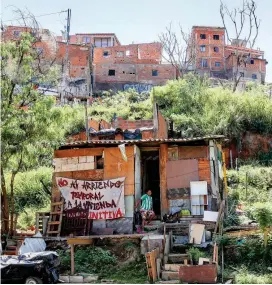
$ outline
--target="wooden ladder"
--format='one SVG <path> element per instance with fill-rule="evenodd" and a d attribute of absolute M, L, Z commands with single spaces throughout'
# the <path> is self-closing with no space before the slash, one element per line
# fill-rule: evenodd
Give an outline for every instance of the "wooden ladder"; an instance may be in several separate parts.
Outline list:
<path fill-rule="evenodd" d="M 60 235 L 62 222 L 63 212 L 63 208 L 64 206 L 62 198 L 60 201 L 56 202 L 51 202 L 51 208 L 50 215 L 47 228 L 47 236 L 55 236 L 59 237 Z"/>

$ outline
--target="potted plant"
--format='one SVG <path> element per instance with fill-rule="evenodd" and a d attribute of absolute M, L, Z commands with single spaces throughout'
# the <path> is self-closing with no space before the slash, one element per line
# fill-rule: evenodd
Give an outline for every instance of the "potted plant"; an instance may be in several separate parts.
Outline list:
<path fill-rule="evenodd" d="M 200 257 L 205 257 L 205 254 L 202 252 L 197 248 L 192 247 L 192 248 L 189 249 L 188 252 L 187 251 L 189 257 L 191 261 L 191 264 L 196 265 L 197 265 Z"/>

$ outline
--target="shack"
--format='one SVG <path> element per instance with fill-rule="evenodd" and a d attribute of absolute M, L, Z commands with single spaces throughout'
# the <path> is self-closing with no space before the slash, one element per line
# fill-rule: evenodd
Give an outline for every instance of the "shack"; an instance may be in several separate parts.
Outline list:
<path fill-rule="evenodd" d="M 224 137 L 219 135 L 191 138 L 168 138 L 168 130 L 166 121 L 155 107 L 154 115 L 152 120 L 142 120 L 130 121 L 117 118 L 110 124 L 104 121 L 98 122 L 90 118 L 88 133 L 84 132 L 71 137 L 68 142 L 59 147 L 54 153 L 54 169 L 50 218 L 48 223 L 47 236 L 89 236 L 95 234 L 133 234 L 134 230 L 133 225 L 135 203 L 139 200 L 146 189 L 152 189 L 153 206 L 157 222 L 160 223 L 165 215 L 170 215 L 182 210 L 189 210 L 190 214 L 187 219 L 194 219 L 203 220 L 204 212 L 209 214 L 218 211 L 222 195 L 222 182 L 223 178 L 221 141 Z"/>

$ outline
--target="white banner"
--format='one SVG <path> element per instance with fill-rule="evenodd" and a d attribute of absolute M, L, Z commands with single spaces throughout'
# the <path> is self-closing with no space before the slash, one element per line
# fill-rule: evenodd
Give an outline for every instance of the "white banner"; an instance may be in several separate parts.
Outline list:
<path fill-rule="evenodd" d="M 120 218 L 125 216 L 124 195 L 124 183 L 125 177 L 118 178 L 109 180 L 100 181 L 96 181 L 78 180 L 65 178 L 61 177 L 56 178 L 58 187 L 61 192 L 65 202 L 64 207 L 65 210 L 73 209 L 78 208 L 80 212 L 80 210 L 89 210 L 89 219 L 113 219 Z"/>

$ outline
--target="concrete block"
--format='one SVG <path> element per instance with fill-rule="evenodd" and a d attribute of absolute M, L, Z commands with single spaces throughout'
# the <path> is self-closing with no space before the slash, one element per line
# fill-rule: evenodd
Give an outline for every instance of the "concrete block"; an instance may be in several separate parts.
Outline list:
<path fill-rule="evenodd" d="M 86 163 L 87 161 L 87 157 L 85 156 L 79 156 L 79 163 Z"/>
<path fill-rule="evenodd" d="M 62 165 L 61 168 L 62 171 L 74 171 L 78 170 L 78 165 L 76 164 L 69 164 L 65 165 Z"/>
<path fill-rule="evenodd" d="M 94 156 L 86 156 L 86 158 L 87 162 L 91 163 L 94 162 Z"/>
<path fill-rule="evenodd" d="M 83 279 L 84 284 L 85 283 L 88 283 L 93 282 L 98 280 L 99 276 L 95 274 L 90 274 L 86 275 Z"/>
<path fill-rule="evenodd" d="M 79 163 L 78 166 L 78 170 L 87 170 L 91 169 L 90 166 L 90 164 L 88 163 Z"/>
<path fill-rule="evenodd" d="M 66 165 L 68 163 L 68 159 L 66 158 L 57 158 L 57 160 L 60 164 L 61 165 Z"/>
<path fill-rule="evenodd" d="M 67 160 L 68 164 L 78 164 L 79 160 L 78 161 L 78 157 L 71 157 L 73 158 L 68 158 Z"/>
<path fill-rule="evenodd" d="M 70 276 L 70 283 L 83 283 L 83 276 Z"/>
<path fill-rule="evenodd" d="M 162 280 L 166 280 L 164 281 L 171 280 L 178 280 L 179 278 L 179 272 L 166 271 L 162 271 Z"/>
<path fill-rule="evenodd" d="M 63 166 L 59 165 L 55 167 L 54 172 L 61 172 L 62 171 L 62 167 Z"/>
<path fill-rule="evenodd" d="M 68 275 L 61 275 L 60 274 L 59 279 L 65 283 L 70 283 L 70 276 Z"/>
<path fill-rule="evenodd" d="M 164 267 L 165 271 L 179 272 L 179 267 L 180 269 L 181 264 L 165 264 Z"/>

